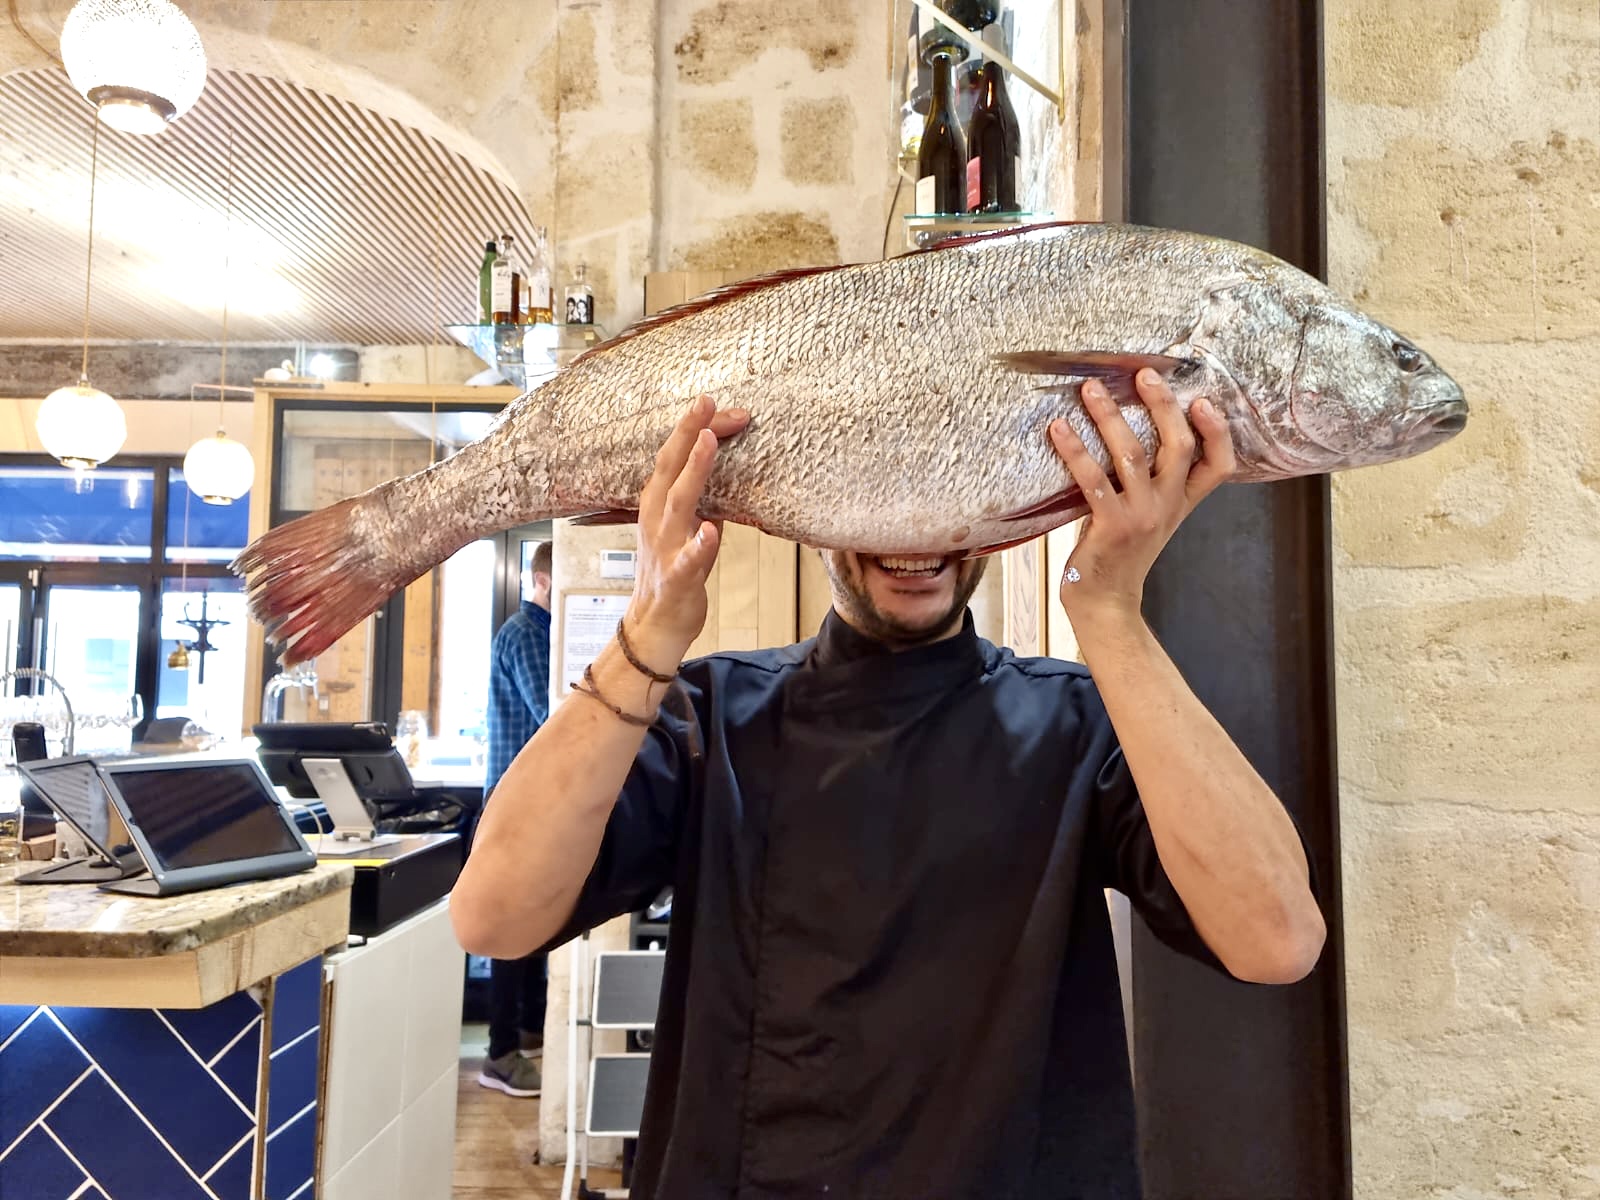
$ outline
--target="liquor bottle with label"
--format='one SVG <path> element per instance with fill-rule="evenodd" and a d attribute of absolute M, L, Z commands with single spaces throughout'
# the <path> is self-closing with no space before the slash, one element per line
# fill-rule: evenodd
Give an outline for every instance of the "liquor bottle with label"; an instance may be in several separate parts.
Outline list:
<path fill-rule="evenodd" d="M 545 249 L 549 245 L 541 226 L 532 249 L 532 254 L 527 273 L 524 303 L 527 324 L 553 324 L 555 319 L 553 308 L 553 287 L 548 257 Z"/>
<path fill-rule="evenodd" d="M 492 323 L 498 325 L 510 325 L 519 323 L 521 314 L 520 274 L 517 269 L 512 251 L 512 236 L 505 233 L 501 238 L 498 256 L 491 269 L 491 315 Z"/>
<path fill-rule="evenodd" d="M 919 148 L 918 178 L 915 197 L 917 214 L 954 214 L 967 212 L 967 151 L 965 138 L 957 119 L 953 90 L 954 60 L 960 51 L 940 45 L 932 53 L 934 76 L 932 94 Z"/>
<path fill-rule="evenodd" d="M 566 286 L 564 294 L 565 322 L 570 325 L 589 325 L 593 323 L 593 295 L 592 290 L 586 281 L 586 265 L 580 262 L 576 267 L 573 280 Z"/>
<path fill-rule="evenodd" d="M 488 324 L 493 322 L 493 267 L 498 258 L 497 243 L 492 240 L 485 243 L 485 254 L 480 268 L 479 287 L 479 311 L 478 320 L 480 324 Z"/>
<path fill-rule="evenodd" d="M 966 134 L 969 154 L 975 166 L 973 194 L 969 195 L 969 210 L 978 213 L 1018 212 L 1017 189 L 1020 159 L 1020 127 L 1006 91 L 1003 70 L 993 60 L 985 62 L 981 70 L 981 91 Z M 1003 34 L 1000 25 L 990 25 L 984 32 L 984 43 L 1002 49 Z"/>

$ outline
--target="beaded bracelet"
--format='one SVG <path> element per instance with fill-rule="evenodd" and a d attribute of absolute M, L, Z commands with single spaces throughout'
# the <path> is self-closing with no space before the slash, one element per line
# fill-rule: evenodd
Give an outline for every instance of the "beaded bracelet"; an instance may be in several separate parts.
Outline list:
<path fill-rule="evenodd" d="M 628 641 L 623 620 L 619 619 L 616 632 L 616 638 L 625 657 L 631 666 L 657 683 L 670 683 L 676 678 L 675 674 L 662 674 L 654 671 L 639 660 Z"/>
<path fill-rule="evenodd" d="M 646 728 L 652 725 L 654 721 L 627 712 L 604 697 L 600 692 L 592 674 L 592 667 L 586 665 L 582 681 L 570 685 L 571 689 L 589 696 L 610 710 L 618 717 L 628 724 Z"/>

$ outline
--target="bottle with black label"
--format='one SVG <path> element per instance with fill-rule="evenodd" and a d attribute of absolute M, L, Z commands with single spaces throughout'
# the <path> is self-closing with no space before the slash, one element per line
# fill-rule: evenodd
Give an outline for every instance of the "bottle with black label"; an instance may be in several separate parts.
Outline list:
<path fill-rule="evenodd" d="M 959 51 L 939 45 L 933 50 L 932 63 L 934 70 L 932 94 L 919 148 L 918 178 L 915 200 L 917 214 L 956 214 L 966 212 L 967 151 L 965 138 L 957 119 L 953 89 L 953 67 Z"/>
<path fill-rule="evenodd" d="M 485 243 L 485 253 L 480 267 L 479 288 L 479 311 L 478 320 L 480 324 L 488 324 L 493 322 L 493 267 L 498 258 L 497 243 L 491 240 Z"/>
<path fill-rule="evenodd" d="M 580 262 L 576 267 L 573 280 L 566 286 L 564 295 L 565 307 L 565 322 L 570 325 L 589 325 L 593 323 L 593 293 L 586 280 L 586 265 Z"/>
<path fill-rule="evenodd" d="M 970 211 L 981 213 L 1003 213 L 1019 211 L 1017 188 L 1020 160 L 1020 127 L 1006 91 L 1003 69 L 991 59 L 981 68 L 979 100 L 973 112 L 967 135 L 968 151 L 974 165 L 975 193 L 970 196 Z M 999 25 L 991 25 L 985 30 L 984 43 L 1002 49 L 1003 34 Z"/>
<path fill-rule="evenodd" d="M 517 324 L 521 316 L 520 276 L 512 252 L 512 238 L 510 234 L 504 234 L 501 239 L 498 255 L 491 269 L 491 321 L 497 325 L 508 325 Z"/>

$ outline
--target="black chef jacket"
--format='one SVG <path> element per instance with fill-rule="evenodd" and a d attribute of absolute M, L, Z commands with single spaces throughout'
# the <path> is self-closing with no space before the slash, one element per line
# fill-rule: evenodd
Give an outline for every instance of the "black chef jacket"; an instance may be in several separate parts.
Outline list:
<path fill-rule="evenodd" d="M 778 650 L 717 654 L 684 665 L 681 675 L 696 721 L 664 714 L 651 729 L 612 814 L 572 919 L 551 945 L 646 904 L 666 885 L 675 885 L 667 960 L 631 1194 L 642 1200 L 967 1200 L 1137 1197 L 1139 1189 L 1133 1102 L 1112 937 L 1102 888 L 1122 890 L 1162 940 L 1217 967 L 1167 878 L 1110 721 L 1086 669 L 1058 660 L 1020 658 L 977 637 L 969 614 L 958 637 L 894 654 L 830 614 L 815 640 Z"/>

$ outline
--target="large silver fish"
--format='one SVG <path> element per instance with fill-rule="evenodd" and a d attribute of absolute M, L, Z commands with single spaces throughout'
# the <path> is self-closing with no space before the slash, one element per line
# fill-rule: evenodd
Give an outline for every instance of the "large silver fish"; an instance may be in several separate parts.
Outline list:
<path fill-rule="evenodd" d="M 1461 390 L 1425 353 L 1303 272 L 1259 250 L 1214 238 L 1130 225 L 1056 224 L 963 239 L 877 263 L 787 272 L 735 285 L 637 324 L 510 405 L 492 430 L 445 461 L 264 534 L 233 565 L 247 579 L 251 609 L 290 662 L 315 656 L 397 590 L 472 540 L 536 519 L 634 510 L 658 449 L 690 400 L 702 393 L 752 414 L 747 429 L 724 444 L 702 506 L 705 517 L 741 522 L 807 545 L 910 558 L 984 554 L 1035 536 L 1085 513 L 1081 495 L 1045 436 L 1049 421 L 1064 416 L 1104 467 L 1109 458 L 1076 393 L 1085 377 L 1104 378 L 1147 451 L 1158 444 L 1149 413 L 1133 394 L 1133 373 L 1148 364 L 1164 371 L 1183 406 L 1206 395 L 1228 416 L 1242 480 L 1268 480 L 1398 460 L 1442 443 L 1464 427 L 1468 410 Z"/>

